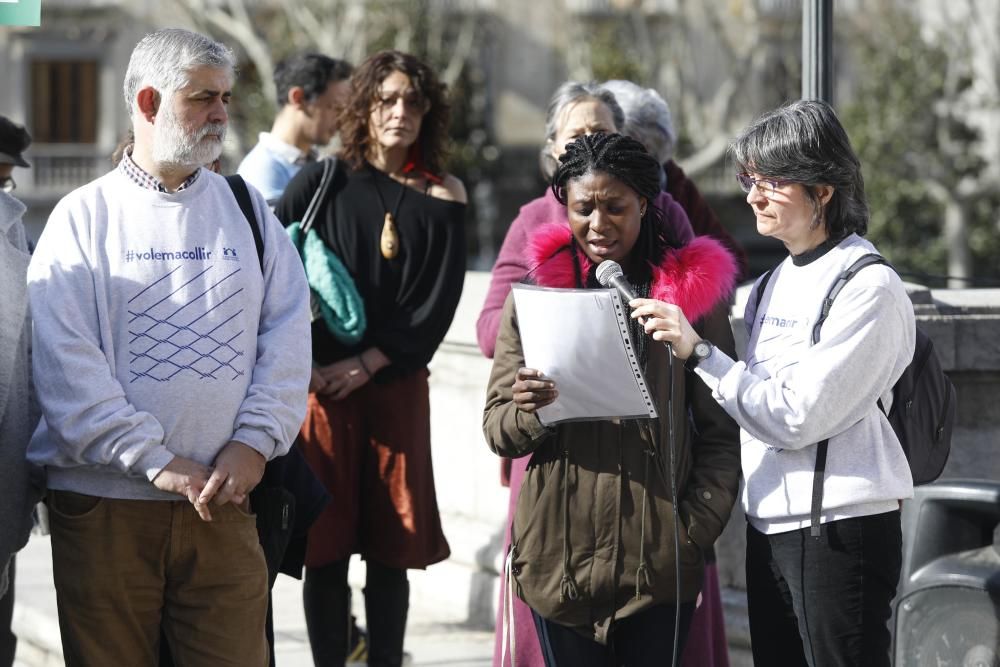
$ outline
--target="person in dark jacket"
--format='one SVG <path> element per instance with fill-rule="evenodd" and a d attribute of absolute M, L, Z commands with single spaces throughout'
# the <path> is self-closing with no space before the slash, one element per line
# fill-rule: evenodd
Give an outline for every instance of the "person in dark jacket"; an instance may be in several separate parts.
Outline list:
<path fill-rule="evenodd" d="M 706 391 L 661 345 L 653 345 L 637 324 L 630 334 L 661 418 L 657 420 L 606 420 L 543 425 L 536 410 L 558 399 L 558 384 L 535 369 L 526 368 L 513 299 L 508 297 L 502 316 L 484 414 L 484 431 L 489 448 L 505 457 L 531 456 L 513 520 L 510 569 L 518 595 L 532 608 L 547 665 L 604 665 L 612 659 L 623 665 L 662 665 L 674 646 L 675 597 L 680 597 L 680 633 L 676 639 L 681 648 L 701 584 L 704 549 L 712 545 L 723 529 L 735 501 L 739 472 L 738 428 Z M 719 242 L 704 236 L 682 245 L 668 231 L 653 203 L 660 191 L 659 164 L 637 141 L 617 134 L 593 134 L 569 143 L 552 180 L 552 192 L 567 206 L 569 225 L 548 225 L 537 230 L 531 244 L 532 281 L 545 287 L 598 288 L 594 271 L 603 260 L 619 261 L 635 293 L 645 298 L 680 301 L 696 327 L 734 345 L 728 318 L 728 304 L 736 273 L 735 259 Z M 674 523 L 671 490 L 666 474 L 670 410 L 675 424 L 686 425 L 676 429 L 677 493 L 680 526 Z M 675 551 L 673 531 L 680 531 L 680 552 Z M 680 580 L 674 574 L 679 560 Z"/>

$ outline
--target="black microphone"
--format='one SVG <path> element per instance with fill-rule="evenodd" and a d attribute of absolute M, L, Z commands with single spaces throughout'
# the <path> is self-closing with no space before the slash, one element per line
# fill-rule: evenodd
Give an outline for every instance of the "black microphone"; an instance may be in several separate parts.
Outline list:
<path fill-rule="evenodd" d="M 616 288 L 626 301 L 626 305 L 632 300 L 636 298 L 631 286 L 625 278 L 623 270 L 619 263 L 612 260 L 604 260 L 598 266 L 596 272 L 596 278 L 601 285 L 611 288 Z M 671 343 L 665 341 L 663 344 L 672 351 Z M 639 318 L 639 324 L 645 324 L 644 318 Z"/>
<path fill-rule="evenodd" d="M 668 425 L 668 444 L 670 471 L 670 483 L 674 523 L 674 546 L 676 555 L 680 553 L 680 529 L 681 521 L 679 516 L 677 487 L 676 447 L 673 404 L 674 396 L 673 382 L 674 370 L 674 359 L 671 342 L 663 342 L 668 351 L 669 368 L 668 397 L 667 421 Z M 604 260 L 597 266 L 596 277 L 601 286 L 616 288 L 627 302 L 636 298 L 631 286 L 625 278 L 622 267 L 614 260 Z M 676 667 L 679 659 L 679 645 L 677 638 L 679 631 L 680 607 L 680 583 L 681 578 L 680 559 L 675 555 L 675 579 L 676 584 L 674 638 L 671 666 Z M 644 318 L 639 318 L 640 325 L 645 323 Z M 657 470 L 663 471 L 657 465 Z"/>

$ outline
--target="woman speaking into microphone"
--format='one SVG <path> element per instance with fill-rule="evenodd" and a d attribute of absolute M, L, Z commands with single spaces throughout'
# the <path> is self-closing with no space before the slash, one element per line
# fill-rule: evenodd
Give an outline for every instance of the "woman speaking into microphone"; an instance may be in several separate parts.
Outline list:
<path fill-rule="evenodd" d="M 702 580 L 702 550 L 712 545 L 727 522 L 739 484 L 738 428 L 712 398 L 710 392 L 635 324 L 629 332 L 661 418 L 572 422 L 546 427 L 536 410 L 557 400 L 559 387 L 536 369 L 526 368 L 512 296 L 507 298 L 502 315 L 484 415 L 484 433 L 491 449 L 503 457 L 531 456 L 513 520 L 510 568 L 516 593 L 531 607 L 547 665 L 662 665 L 666 656 L 681 648 Z M 620 263 L 632 291 L 641 297 L 679 304 L 698 331 L 732 354 L 734 346 L 727 309 L 736 271 L 734 258 L 716 241 L 703 236 L 681 246 L 652 204 L 661 189 L 659 164 L 638 142 L 618 134 L 586 135 L 569 144 L 552 179 L 552 192 L 567 209 L 569 223 L 540 226 L 529 243 L 532 269 L 525 280 L 544 287 L 599 288 L 595 274 L 599 264 L 608 259 Z M 677 484 L 672 489 L 668 469 L 672 445 Z"/>

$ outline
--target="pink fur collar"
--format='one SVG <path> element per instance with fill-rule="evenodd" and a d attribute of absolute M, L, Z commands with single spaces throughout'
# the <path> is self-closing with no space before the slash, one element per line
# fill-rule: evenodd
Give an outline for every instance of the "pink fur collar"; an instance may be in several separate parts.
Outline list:
<path fill-rule="evenodd" d="M 728 299 L 733 289 L 737 272 L 735 260 L 722 244 L 710 237 L 702 236 L 694 239 L 682 248 L 668 251 L 660 265 L 653 268 L 653 283 L 651 287 L 651 298 L 678 305 L 690 322 L 694 322 L 709 312 L 723 299 Z M 574 265 L 569 250 L 575 247 L 583 276 L 589 272 L 591 263 L 579 247 L 571 243 L 572 233 L 566 224 L 546 224 L 541 226 L 529 240 L 528 255 L 532 268 L 528 275 L 537 284 L 550 287 L 571 288 L 578 287 Z"/>

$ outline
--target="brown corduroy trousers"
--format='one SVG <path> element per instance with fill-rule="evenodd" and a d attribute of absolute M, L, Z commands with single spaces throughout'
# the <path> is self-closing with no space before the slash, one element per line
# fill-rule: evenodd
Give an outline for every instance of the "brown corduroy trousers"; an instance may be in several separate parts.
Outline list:
<path fill-rule="evenodd" d="M 212 508 L 213 522 L 203 522 L 188 501 L 123 500 L 97 497 L 63 491 L 51 491 L 49 499 L 54 577 L 64 656 L 68 667 L 104 665 L 157 666 L 161 626 L 177 667 L 221 666 L 262 667 L 268 665 L 268 651 L 264 633 L 268 581 L 265 561 L 258 539 L 254 516 L 231 504 Z"/>

